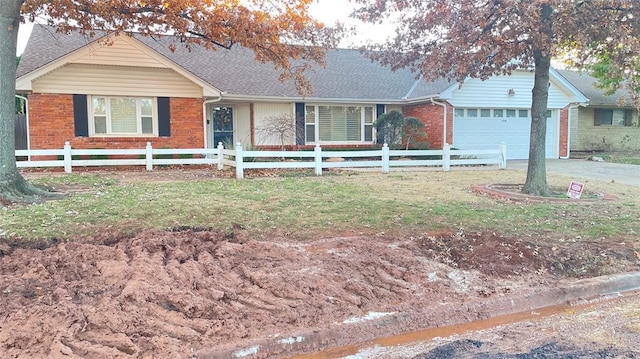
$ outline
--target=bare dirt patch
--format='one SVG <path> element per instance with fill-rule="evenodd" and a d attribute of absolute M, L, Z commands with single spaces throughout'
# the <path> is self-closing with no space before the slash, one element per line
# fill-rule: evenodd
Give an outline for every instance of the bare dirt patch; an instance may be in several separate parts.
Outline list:
<path fill-rule="evenodd" d="M 0 352 L 3 357 L 74 357 L 97 358 L 126 357 L 200 357 L 250 344 L 266 338 L 287 338 L 300 332 L 319 331 L 338 326 L 354 343 L 368 334 L 349 330 L 348 324 L 391 313 L 404 313 L 483 300 L 489 297 L 502 298 L 513 293 L 525 295 L 543 287 L 552 287 L 567 278 L 639 269 L 640 259 L 633 244 L 606 243 L 590 246 L 579 243 L 568 243 L 555 248 L 540 243 L 498 237 L 492 234 L 440 233 L 405 234 L 392 237 L 376 234 L 354 237 L 336 237 L 297 242 L 282 238 L 257 241 L 245 237 L 240 229 L 227 233 L 206 229 L 179 228 L 172 231 L 145 231 L 133 236 L 105 233 L 79 241 L 23 245 L 15 242 L 0 244 Z M 462 320 L 478 319 L 479 313 L 453 311 Z M 616 261 L 599 260 L 611 257 Z"/>

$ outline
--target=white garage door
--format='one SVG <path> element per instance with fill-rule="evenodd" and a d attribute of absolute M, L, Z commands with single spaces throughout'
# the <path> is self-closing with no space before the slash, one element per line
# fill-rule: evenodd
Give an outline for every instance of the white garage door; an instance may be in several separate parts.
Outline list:
<path fill-rule="evenodd" d="M 507 147 L 507 159 L 527 159 L 528 155 L 531 124 L 530 111 L 525 109 L 502 109 L 456 108 L 454 118 L 453 147 L 461 149 L 494 149 L 504 142 Z M 546 144 L 546 158 L 557 158 L 555 142 L 557 142 L 556 129 L 556 117 L 554 111 L 549 111 L 547 121 Z"/>

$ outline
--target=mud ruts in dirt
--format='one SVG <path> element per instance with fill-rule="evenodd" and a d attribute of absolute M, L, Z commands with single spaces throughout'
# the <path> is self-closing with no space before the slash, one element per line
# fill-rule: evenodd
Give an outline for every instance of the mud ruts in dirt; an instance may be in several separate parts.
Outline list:
<path fill-rule="evenodd" d="M 49 245 L 26 246 L 13 243 L 0 243 L 0 358 L 69 357 L 97 358 L 132 357 L 184 358 L 236 347 L 258 340 L 348 324 L 351 319 L 365 317 L 370 313 L 409 312 L 421 308 L 472 301 L 489 296 L 501 296 L 514 290 L 534 289 L 537 284 L 550 285 L 555 279 L 546 271 L 539 271 L 540 262 L 528 253 L 506 262 L 504 269 L 494 257 L 490 266 L 483 248 L 493 248 L 482 237 L 457 234 L 427 234 L 393 237 L 381 235 L 329 238 L 297 242 L 281 238 L 259 241 L 244 237 L 240 230 L 228 232 L 205 229 L 180 228 L 173 231 L 150 230 L 131 236 L 107 233 L 68 242 L 61 240 Z M 477 319 L 473 313 L 459 313 L 467 320 Z M 523 248 L 506 246 L 512 252 Z M 589 252 L 581 246 L 574 251 Z M 630 267 L 638 264 L 628 260 Z"/>

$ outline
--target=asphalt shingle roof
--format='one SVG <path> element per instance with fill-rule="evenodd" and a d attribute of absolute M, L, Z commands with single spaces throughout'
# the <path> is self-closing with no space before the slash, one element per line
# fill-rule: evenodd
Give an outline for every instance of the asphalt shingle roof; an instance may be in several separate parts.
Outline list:
<path fill-rule="evenodd" d="M 317 66 L 305 73 L 314 91 L 307 98 L 316 99 L 345 99 L 394 102 L 436 96 L 448 88 L 453 83 L 444 79 L 432 81 L 416 80 L 416 74 L 406 70 L 399 70 L 393 73 L 389 68 L 369 59 L 358 50 L 348 49 L 334 49 L 327 52 L 326 59 L 326 67 Z M 175 37 L 167 36 L 145 37 L 134 33 L 136 39 L 190 73 L 212 86 L 219 89 L 227 96 L 258 96 L 296 98 L 300 97 L 292 81 L 281 82 L 277 79 L 281 73 L 270 64 L 256 60 L 251 50 L 236 46 L 229 50 L 221 48 L 215 51 L 208 50 L 201 46 L 192 45 L 189 49 L 179 43 Z M 65 34 L 57 33 L 54 27 L 36 24 L 33 29 L 17 70 L 17 77 L 23 76 L 83 47 L 88 44 L 99 40 L 103 35 L 98 34 L 91 38 L 76 32 Z M 625 95 L 621 90 L 610 96 L 605 95 L 602 90 L 595 87 L 596 80 L 584 72 L 561 70 L 558 72 L 563 76 L 590 100 L 590 105 L 617 105 L 617 100 Z"/>
<path fill-rule="evenodd" d="M 603 90 L 596 87 L 597 79 L 591 76 L 587 73 L 583 71 L 561 70 L 557 70 L 561 75 L 574 86 L 584 95 L 589 99 L 589 104 L 597 106 L 599 105 L 612 106 L 618 106 L 618 100 L 625 97 L 625 93 L 624 90 L 619 90 L 612 95 L 606 95 Z"/>
<path fill-rule="evenodd" d="M 146 37 L 136 34 L 135 38 L 195 76 L 228 95 L 280 97 L 300 97 L 292 81 L 281 82 L 277 79 L 281 73 L 270 64 L 256 60 L 251 50 L 235 46 L 231 50 L 221 49 L 214 51 L 193 44 L 189 49 L 176 42 L 176 39 L 170 36 Z M 407 70 L 392 72 L 389 68 L 367 58 L 359 50 L 345 49 L 332 49 L 326 55 L 326 67 L 317 66 L 305 73 L 313 88 L 313 93 L 307 97 L 321 99 L 341 99 L 402 101 L 414 88 L 408 98 L 412 98 L 436 95 L 450 84 L 445 81 L 426 82 L 421 79 L 416 87 L 416 75 Z M 92 42 L 97 41 L 101 36 L 90 38 L 75 32 L 68 34 L 56 33 L 55 28 L 43 25 L 35 25 L 18 68 L 17 76 L 21 77 Z M 175 51 L 170 51 L 173 44 Z"/>

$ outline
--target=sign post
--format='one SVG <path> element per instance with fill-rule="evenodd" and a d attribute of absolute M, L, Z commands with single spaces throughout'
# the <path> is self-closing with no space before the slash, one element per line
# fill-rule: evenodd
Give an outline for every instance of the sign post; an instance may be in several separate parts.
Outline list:
<path fill-rule="evenodd" d="M 579 182 L 573 181 L 571 181 L 567 194 L 567 198 L 568 197 L 572 199 L 580 199 L 584 189 L 584 184 Z"/>

